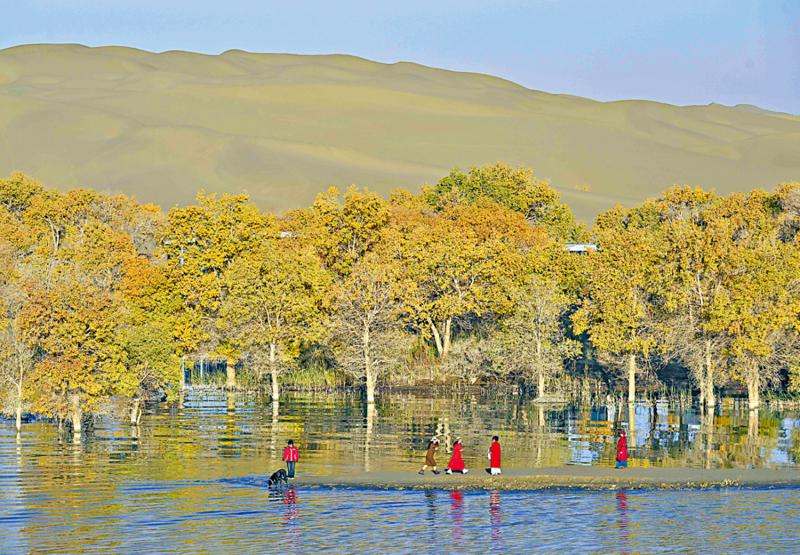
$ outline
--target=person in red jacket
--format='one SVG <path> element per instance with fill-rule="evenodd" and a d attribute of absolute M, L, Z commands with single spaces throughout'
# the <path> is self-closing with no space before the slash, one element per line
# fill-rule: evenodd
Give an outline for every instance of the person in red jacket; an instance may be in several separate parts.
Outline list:
<path fill-rule="evenodd" d="M 616 463 L 615 468 L 627 468 L 628 453 L 627 446 L 626 434 L 624 430 L 621 430 L 619 438 L 617 444 L 616 459 Z"/>
<path fill-rule="evenodd" d="M 460 473 L 465 475 L 468 471 L 465 466 L 462 456 L 462 443 L 460 438 L 457 438 L 453 445 L 453 453 L 445 471 L 447 474 Z"/>
<path fill-rule="evenodd" d="M 497 475 L 501 474 L 501 447 L 499 441 L 499 437 L 495 435 L 492 439 L 488 453 L 488 457 L 490 462 L 490 467 L 485 470 L 492 475 Z"/>
<path fill-rule="evenodd" d="M 288 440 L 287 445 L 284 450 L 282 459 L 286 462 L 287 468 L 287 474 L 289 479 L 294 479 L 295 475 L 295 469 L 296 463 L 299 459 L 299 451 L 295 446 L 293 440 Z"/>

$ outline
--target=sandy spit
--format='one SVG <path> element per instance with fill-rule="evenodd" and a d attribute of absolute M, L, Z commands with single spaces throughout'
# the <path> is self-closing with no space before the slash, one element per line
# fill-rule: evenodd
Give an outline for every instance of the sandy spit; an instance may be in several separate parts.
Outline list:
<path fill-rule="evenodd" d="M 701 489 L 725 487 L 775 487 L 800 486 L 800 470 L 788 468 L 760 469 L 637 468 L 615 469 L 610 467 L 592 466 L 563 466 L 531 469 L 507 469 L 499 476 L 490 476 L 482 469 L 474 469 L 467 475 L 434 475 L 429 472 L 422 476 L 412 469 L 407 472 L 393 471 L 382 471 L 347 474 L 312 476 L 298 476 L 295 483 L 301 486 L 395 489 L 461 489 L 530 491 L 552 489 L 612 490 L 619 489 Z"/>

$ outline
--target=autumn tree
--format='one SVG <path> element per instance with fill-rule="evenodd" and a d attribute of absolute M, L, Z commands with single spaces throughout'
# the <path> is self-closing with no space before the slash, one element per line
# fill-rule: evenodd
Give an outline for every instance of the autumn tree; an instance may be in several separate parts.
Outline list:
<path fill-rule="evenodd" d="M 528 283 L 518 289 L 514 296 L 515 306 L 513 314 L 503 321 L 497 340 L 496 356 L 498 360 L 513 372 L 519 372 L 523 378 L 536 382 L 538 398 L 542 400 L 547 399 L 546 390 L 547 383 L 562 374 L 564 361 L 580 353 L 580 343 L 568 337 L 567 323 L 566 319 L 571 303 L 570 297 L 561 290 L 555 280 L 535 274 Z"/>
<path fill-rule="evenodd" d="M 168 274 L 172 288 L 181 295 L 182 303 L 181 327 L 178 331 L 181 353 L 195 353 L 204 348 L 229 358 L 227 381 L 227 387 L 236 387 L 234 363 L 239 354 L 217 335 L 217 321 L 225 293 L 225 272 L 241 254 L 258 249 L 264 242 L 278 238 L 278 229 L 274 216 L 262 214 L 250 201 L 246 195 L 207 195 L 201 192 L 197 197 L 197 204 L 183 208 L 175 208 L 170 211 L 166 229 L 161 241 L 161 250 L 169 261 Z"/>
<path fill-rule="evenodd" d="M 359 261 L 346 278 L 338 282 L 333 315 L 333 325 L 330 338 L 335 347 L 338 361 L 342 369 L 354 376 L 363 383 L 367 402 L 374 403 L 376 390 L 379 378 L 403 363 L 407 344 L 399 318 L 401 307 L 397 300 L 397 281 L 398 269 L 375 254 L 370 254 Z"/>
<path fill-rule="evenodd" d="M 788 365 L 793 358 L 797 343 L 793 336 L 797 331 L 800 313 L 800 253 L 795 238 L 783 236 L 778 214 L 776 196 L 757 190 L 747 194 L 733 194 L 717 207 L 714 216 L 724 227 L 730 239 L 727 245 L 725 263 L 729 266 L 724 284 L 724 294 L 714 300 L 712 328 L 715 331 L 726 334 L 730 342 L 728 349 L 733 377 L 747 386 L 750 409 L 760 406 L 760 391 L 766 383 L 777 379 L 777 370 Z"/>
<path fill-rule="evenodd" d="M 522 167 L 514 168 L 502 163 L 472 168 L 466 173 L 455 169 L 433 186 L 423 187 L 423 197 L 431 206 L 440 211 L 456 205 L 472 204 L 480 200 L 489 200 L 510 210 L 521 213 L 533 225 L 544 227 L 550 236 L 561 241 L 582 241 L 587 235 L 585 228 L 576 222 L 569 207 L 561 202 L 559 193 L 546 182 L 535 177 L 531 169 Z"/>
<path fill-rule="evenodd" d="M 43 191 L 41 184 L 17 172 L 6 179 L 0 179 L 0 386 L 0 390 L 13 407 L 17 432 L 21 430 L 25 390 L 34 360 L 34 353 L 23 341 L 20 333 L 18 315 L 28 299 L 22 286 L 30 269 L 30 260 L 35 248 L 33 235 L 23 218 L 34 197 Z"/>
<path fill-rule="evenodd" d="M 379 195 L 366 189 L 361 190 L 352 186 L 342 195 L 337 188 L 333 187 L 318 195 L 310 208 L 292 212 L 286 222 L 292 231 L 301 241 L 312 245 L 328 270 L 335 276 L 346 277 L 359 260 L 374 249 L 381 241 L 381 233 L 389 220 L 389 208 L 387 202 Z"/>
<path fill-rule="evenodd" d="M 729 267 L 727 263 L 731 238 L 726 228 L 713 218 L 714 207 L 721 201 L 716 195 L 697 188 L 673 187 L 656 200 L 645 204 L 643 210 L 648 211 L 654 220 L 654 232 L 658 271 L 653 276 L 658 292 L 656 303 L 660 320 L 658 327 L 662 345 L 669 356 L 677 359 L 689 369 L 699 387 L 701 406 L 713 408 L 715 404 L 715 384 L 720 380 L 719 363 L 726 345 L 725 335 L 712 331 L 715 305 L 719 296 L 725 293 L 724 284 Z"/>
<path fill-rule="evenodd" d="M 118 386 L 119 393 L 131 400 L 129 414 L 131 425 L 137 425 L 141 418 L 144 399 L 148 393 L 161 390 L 168 392 L 170 397 L 182 383 L 181 366 L 178 355 L 179 345 L 177 330 L 182 307 L 180 296 L 172 289 L 162 260 L 136 255 L 127 259 L 124 264 L 124 271 L 119 290 L 122 329 L 120 334 L 128 370 Z"/>
<path fill-rule="evenodd" d="M 219 324 L 223 336 L 227 337 L 240 352 L 250 354 L 260 364 L 266 362 L 271 378 L 272 400 L 279 401 L 279 385 L 278 376 L 281 368 L 295 359 L 303 342 L 318 339 L 322 334 L 322 328 L 331 297 L 331 278 L 313 251 L 288 238 L 263 243 L 259 248 L 241 254 L 225 273 L 225 286 L 227 294 L 221 305 Z"/>
<path fill-rule="evenodd" d="M 387 231 L 386 242 L 394 260 L 404 271 L 401 293 L 406 321 L 424 337 L 432 338 L 439 356 L 445 359 L 450 351 L 455 325 L 466 326 L 469 321 L 498 317 L 510 312 L 513 305 L 510 293 L 529 271 L 529 252 L 543 247 L 547 241 L 543 228 L 532 227 L 520 214 L 503 208 L 490 201 L 484 200 L 471 205 L 455 206 L 445 211 L 425 216 L 411 226 L 398 221 Z"/>
<path fill-rule="evenodd" d="M 595 228 L 598 238 L 599 251 L 589 254 L 589 272 L 588 293 L 582 306 L 572 317 L 576 333 L 588 332 L 592 344 L 599 349 L 625 359 L 627 368 L 628 392 L 628 403 L 634 403 L 636 389 L 637 357 L 648 357 L 655 344 L 653 333 L 653 310 L 651 302 L 655 263 L 654 238 L 649 227 L 633 212 L 615 208 L 598 217 Z"/>

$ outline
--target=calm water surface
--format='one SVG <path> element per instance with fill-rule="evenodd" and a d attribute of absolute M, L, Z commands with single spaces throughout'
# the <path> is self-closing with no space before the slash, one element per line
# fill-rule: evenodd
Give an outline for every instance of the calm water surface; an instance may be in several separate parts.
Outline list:
<path fill-rule="evenodd" d="M 0 553 L 184 553 L 361 552 L 376 553 L 573 552 L 618 553 L 653 552 L 800 553 L 800 489 L 728 489 L 708 491 L 515 492 L 399 491 L 305 488 L 299 485 L 275 492 L 266 488 L 266 475 L 280 466 L 280 452 L 286 439 L 294 438 L 301 448 L 300 472 L 320 474 L 366 470 L 416 470 L 425 441 L 434 432 L 451 439 L 463 437 L 468 466 L 482 465 L 488 436 L 497 432 L 504 442 L 504 465 L 528 468 L 558 464 L 611 464 L 615 428 L 633 429 L 632 465 L 703 466 L 774 466 L 798 464 L 798 414 L 792 411 L 751 414 L 726 400 L 714 416 L 701 417 L 690 408 L 643 402 L 630 414 L 626 406 L 544 407 L 513 396 L 436 398 L 394 394 L 368 411 L 357 397 L 296 395 L 277 406 L 251 395 L 189 392 L 182 403 L 150 407 L 140 426 L 132 429 L 113 416 L 103 417 L 81 444 L 74 444 L 48 423 L 29 423 L 18 439 L 10 422 L 0 422 Z"/>

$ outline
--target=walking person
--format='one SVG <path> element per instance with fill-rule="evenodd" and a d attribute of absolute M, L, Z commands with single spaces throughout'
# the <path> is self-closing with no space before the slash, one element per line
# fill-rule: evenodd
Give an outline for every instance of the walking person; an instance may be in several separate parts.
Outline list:
<path fill-rule="evenodd" d="M 282 459 L 286 462 L 287 468 L 287 477 L 290 479 L 294 479 L 295 475 L 295 468 L 296 464 L 299 459 L 299 452 L 292 439 L 289 439 L 283 453 Z"/>
<path fill-rule="evenodd" d="M 501 474 L 501 446 L 499 440 L 499 438 L 496 434 L 492 439 L 487 455 L 491 465 L 485 470 L 492 475 L 497 475 Z"/>
<path fill-rule="evenodd" d="M 448 474 L 458 473 L 465 474 L 469 471 L 465 467 L 465 465 L 462 456 L 462 443 L 460 438 L 457 438 L 453 445 L 453 453 L 445 471 Z"/>
<path fill-rule="evenodd" d="M 626 432 L 623 430 L 620 431 L 620 436 L 617 443 L 616 456 L 616 463 L 615 468 L 627 468 L 628 452 L 627 445 Z"/>
<path fill-rule="evenodd" d="M 433 437 L 428 443 L 425 460 L 425 463 L 422 467 L 419 472 L 420 475 L 423 475 L 425 470 L 431 466 L 433 474 L 437 475 L 441 473 L 437 468 L 437 464 L 435 458 L 435 453 L 439 445 L 439 441 L 437 437 Z"/>

